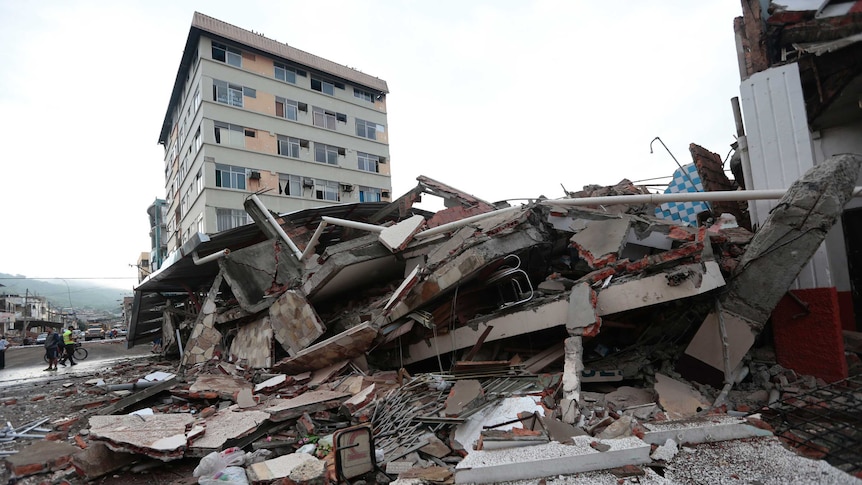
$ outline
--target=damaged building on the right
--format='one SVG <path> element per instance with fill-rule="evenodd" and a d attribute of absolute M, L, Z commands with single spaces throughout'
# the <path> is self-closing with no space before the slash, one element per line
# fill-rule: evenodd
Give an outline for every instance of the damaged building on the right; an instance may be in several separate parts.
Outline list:
<path fill-rule="evenodd" d="M 737 181 L 747 189 L 783 189 L 830 156 L 843 153 L 862 153 L 862 41 L 862 1 L 797 0 L 785 2 L 742 0 L 743 15 L 734 21 L 741 83 L 737 115 L 738 153 L 734 165 Z M 778 304 L 771 316 L 778 360 L 782 365 L 832 380 L 847 377 L 847 365 L 843 355 L 842 331 L 859 331 L 862 306 L 862 198 L 850 199 L 836 223 L 794 282 L 791 290 Z M 751 221 L 755 228 L 762 226 L 779 202 L 773 199 L 749 202 Z"/>

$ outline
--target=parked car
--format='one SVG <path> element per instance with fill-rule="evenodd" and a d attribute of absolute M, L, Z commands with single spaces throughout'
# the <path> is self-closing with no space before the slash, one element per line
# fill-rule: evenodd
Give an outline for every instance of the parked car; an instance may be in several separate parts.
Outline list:
<path fill-rule="evenodd" d="M 41 333 L 37 336 L 36 340 L 36 344 L 39 345 L 44 345 L 47 338 L 48 333 Z"/>

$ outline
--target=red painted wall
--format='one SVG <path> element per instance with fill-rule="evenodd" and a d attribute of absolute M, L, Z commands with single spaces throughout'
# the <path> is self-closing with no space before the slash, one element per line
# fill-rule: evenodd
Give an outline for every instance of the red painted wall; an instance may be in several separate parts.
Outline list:
<path fill-rule="evenodd" d="M 797 290 L 790 291 L 808 305 L 808 312 L 798 303 L 788 295 L 784 296 L 772 314 L 772 322 L 776 355 L 779 364 L 800 374 L 816 376 L 830 383 L 848 377 L 848 368 L 844 353 L 841 312 L 837 291 L 834 287 Z"/>
<path fill-rule="evenodd" d="M 852 297 L 852 292 L 848 291 L 838 292 L 838 300 L 840 311 L 842 329 L 850 331 L 858 331 L 856 324 L 854 308 Z"/>

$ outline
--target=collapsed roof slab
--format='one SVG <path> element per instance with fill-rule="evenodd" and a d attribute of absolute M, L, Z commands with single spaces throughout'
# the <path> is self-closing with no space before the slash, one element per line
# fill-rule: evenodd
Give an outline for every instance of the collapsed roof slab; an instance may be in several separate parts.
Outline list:
<path fill-rule="evenodd" d="M 596 220 L 587 222 L 586 227 L 575 234 L 570 238 L 570 242 L 578 250 L 580 257 L 586 261 L 590 268 L 596 269 L 601 268 L 617 260 L 625 245 L 632 221 L 629 217 L 624 216 L 618 219 Z"/>
<path fill-rule="evenodd" d="M 261 411 L 240 411 L 230 408 L 226 408 L 205 419 L 206 432 L 200 438 L 196 439 L 185 456 L 204 456 L 211 452 L 223 450 L 228 441 L 245 436 L 255 430 L 270 417 L 269 413 Z"/>
<path fill-rule="evenodd" d="M 249 247 L 234 251 L 218 261 L 223 271 L 225 280 L 229 285 L 241 308 L 251 313 L 256 313 L 266 308 L 273 300 L 264 298 L 272 288 L 290 287 L 292 282 L 298 280 L 301 275 L 301 269 L 298 262 L 281 242 L 274 240 L 268 240 Z"/>
<path fill-rule="evenodd" d="M 326 328 L 315 310 L 301 293 L 290 290 L 282 294 L 269 308 L 269 319 L 273 329 L 275 337 L 290 356 L 294 356 L 324 334 Z"/>
<path fill-rule="evenodd" d="M 383 229 L 378 236 L 379 241 L 393 252 L 401 251 L 409 244 L 413 237 L 425 224 L 424 216 L 418 215 L 413 216 Z"/>
<path fill-rule="evenodd" d="M 365 288 L 377 281 L 391 281 L 403 275 L 404 269 L 404 262 L 400 260 L 385 247 L 376 240 L 376 235 L 360 238 L 364 244 L 347 244 L 343 249 L 325 256 L 325 261 L 316 271 L 307 278 L 302 287 L 303 292 L 311 302 L 318 302 L 358 288 Z"/>

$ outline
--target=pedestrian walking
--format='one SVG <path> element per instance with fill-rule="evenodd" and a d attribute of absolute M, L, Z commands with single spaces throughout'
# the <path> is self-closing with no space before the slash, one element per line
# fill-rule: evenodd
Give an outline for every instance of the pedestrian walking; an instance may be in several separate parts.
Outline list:
<path fill-rule="evenodd" d="M 78 365 L 74 361 L 73 356 L 75 349 L 75 342 L 73 336 L 73 332 L 74 326 L 70 325 L 63 334 L 63 340 L 64 350 L 63 355 L 59 362 L 64 368 L 66 365 L 65 361 L 68 360 L 71 366 Z"/>
<path fill-rule="evenodd" d="M 5 369 L 5 352 L 9 344 L 4 335 L 0 335 L 0 369 Z"/>
<path fill-rule="evenodd" d="M 44 345 L 46 350 L 46 355 L 50 366 L 43 370 L 48 371 L 57 371 L 58 359 L 58 352 L 62 344 L 62 337 L 50 327 L 48 327 L 46 340 Z"/>

